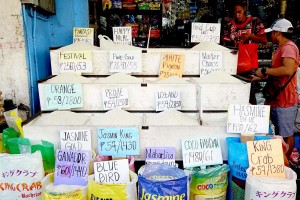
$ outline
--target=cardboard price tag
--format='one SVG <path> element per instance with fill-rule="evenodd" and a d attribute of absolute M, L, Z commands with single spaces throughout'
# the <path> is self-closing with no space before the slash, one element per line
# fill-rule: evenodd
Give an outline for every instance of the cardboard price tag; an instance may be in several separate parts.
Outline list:
<path fill-rule="evenodd" d="M 167 53 L 162 53 L 161 56 L 160 64 L 160 68 L 159 79 L 162 79 L 167 78 L 173 76 L 177 76 L 181 78 L 183 69 L 184 59 L 185 56 L 183 54 Z"/>
<path fill-rule="evenodd" d="M 60 133 L 61 149 L 74 150 L 92 150 L 91 143 L 91 131 L 89 130 L 61 130 Z"/>
<path fill-rule="evenodd" d="M 200 43 L 198 42 L 212 41 L 210 42 L 220 43 L 221 24 L 219 23 L 202 23 L 194 22 L 192 23 L 191 32 L 191 42 Z"/>
<path fill-rule="evenodd" d="M 92 52 L 89 50 L 85 50 L 87 51 L 61 51 L 59 54 L 59 61 L 60 73 L 64 73 L 68 72 L 71 73 L 91 73 L 93 72 L 92 63 Z"/>
<path fill-rule="evenodd" d="M 116 45 L 117 44 L 132 45 L 132 28 L 131 26 L 127 26 L 125 27 L 113 27 L 113 41 Z"/>
<path fill-rule="evenodd" d="M 94 29 L 92 28 L 84 28 L 77 27 L 73 28 L 73 43 L 82 42 L 84 42 L 89 44 L 94 45 Z"/>

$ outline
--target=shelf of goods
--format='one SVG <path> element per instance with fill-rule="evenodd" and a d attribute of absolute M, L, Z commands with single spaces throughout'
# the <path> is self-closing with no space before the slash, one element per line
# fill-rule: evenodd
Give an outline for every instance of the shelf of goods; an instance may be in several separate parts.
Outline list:
<path fill-rule="evenodd" d="M 36 140 L 41 139 L 53 142 L 56 148 L 60 147 L 59 134 L 61 130 L 71 130 L 90 129 L 92 136 L 92 148 L 97 153 L 97 129 L 115 127 L 121 128 L 126 127 L 138 127 L 139 131 L 140 155 L 136 156 L 136 160 L 145 160 L 145 147 L 176 147 L 176 160 L 182 160 L 181 149 L 181 140 L 187 138 L 215 136 L 220 138 L 223 160 L 227 160 L 227 150 L 226 137 L 238 135 L 226 132 L 228 104 L 248 104 L 250 91 L 250 83 L 242 82 L 229 74 L 236 74 L 237 56 L 226 49 L 215 45 L 207 45 L 203 47 L 196 46 L 196 50 L 170 49 L 152 49 L 143 54 L 142 61 L 142 70 L 137 77 L 119 73 L 109 73 L 109 51 L 119 48 L 112 46 L 110 50 L 96 47 L 88 47 L 92 49 L 93 73 L 84 75 L 111 75 L 109 76 L 83 76 L 74 74 L 60 73 L 58 67 L 58 55 L 61 50 L 87 50 L 87 44 L 82 45 L 74 44 L 51 52 L 51 61 L 53 76 L 44 81 L 40 81 L 38 85 L 42 112 L 30 120 L 23 127 L 25 137 Z M 74 109 L 49 112 L 46 106 L 45 85 L 66 83 L 70 84 L 77 83 L 82 84 L 83 107 Z M 160 57 L 163 51 L 168 52 L 177 52 L 185 55 L 186 61 L 183 68 L 183 78 L 172 77 L 158 81 Z M 119 109 L 105 110 L 102 104 L 103 100 L 101 94 L 103 89 L 113 87 L 128 88 L 129 107 Z M 213 47 L 223 52 L 223 70 L 200 77 L 199 60 L 199 51 L 214 51 Z M 155 112 L 155 94 L 160 90 L 180 90 L 182 107 L 180 111 L 168 110 L 161 112 Z M 156 75 L 153 79 L 146 75 Z M 190 79 L 188 75 L 194 75 Z M 128 47 L 131 49 L 136 47 Z"/>

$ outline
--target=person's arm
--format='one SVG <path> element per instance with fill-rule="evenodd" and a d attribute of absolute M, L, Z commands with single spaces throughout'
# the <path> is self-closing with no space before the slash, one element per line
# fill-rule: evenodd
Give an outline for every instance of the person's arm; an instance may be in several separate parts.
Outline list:
<path fill-rule="evenodd" d="M 285 57 L 287 58 L 283 58 L 283 62 L 282 60 L 283 66 L 276 68 L 260 68 L 256 70 L 256 75 L 260 77 L 267 76 L 265 75 L 278 76 L 291 76 L 294 72 L 295 60 L 293 58 Z"/>
<path fill-rule="evenodd" d="M 243 41 L 247 41 L 245 40 L 249 39 L 256 43 L 261 43 L 265 44 L 267 43 L 267 39 L 266 34 L 256 35 L 252 33 L 245 33 L 241 35 Z"/>

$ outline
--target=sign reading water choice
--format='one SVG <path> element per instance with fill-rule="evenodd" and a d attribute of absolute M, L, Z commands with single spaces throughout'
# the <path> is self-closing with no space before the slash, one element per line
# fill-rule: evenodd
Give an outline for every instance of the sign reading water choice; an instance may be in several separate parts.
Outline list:
<path fill-rule="evenodd" d="M 94 29 L 92 28 L 83 28 L 75 27 L 73 30 L 73 43 L 82 42 L 87 43 L 89 44 L 94 45 Z"/>
<path fill-rule="evenodd" d="M 254 176 L 266 177 L 285 178 L 285 169 L 283 153 L 282 147 L 282 143 L 280 139 L 271 139 L 273 140 L 268 140 L 248 141 L 247 144 L 247 148 L 249 164 L 250 173 Z"/>
<path fill-rule="evenodd" d="M 68 72 L 75 73 L 89 73 L 93 72 L 92 65 L 92 53 L 90 50 L 86 50 L 84 51 L 61 51 L 59 54 L 59 61 L 60 73 L 64 73 Z"/>
<path fill-rule="evenodd" d="M 222 70 L 223 66 L 223 56 L 222 51 L 200 51 L 200 77 L 209 73 Z"/>
<path fill-rule="evenodd" d="M 100 128 L 97 130 L 98 134 L 98 151 L 99 155 L 109 156 L 113 156 L 115 157 L 119 156 L 134 155 L 139 155 L 139 131 L 137 127 L 130 127 L 126 128 Z"/>
<path fill-rule="evenodd" d="M 78 108 L 83 107 L 83 101 L 82 84 L 45 84 L 44 88 L 46 105 L 47 110 L 65 109 Z"/>
<path fill-rule="evenodd" d="M 131 26 L 126 26 L 124 27 L 113 27 L 113 41 L 116 45 L 117 44 L 132 45 L 132 30 Z"/>
<path fill-rule="evenodd" d="M 223 164 L 223 162 L 220 143 L 219 138 L 215 137 L 204 137 L 202 138 L 194 138 L 181 140 L 183 162 L 184 168 L 189 167 L 205 166 L 210 165 Z"/>
<path fill-rule="evenodd" d="M 245 133 L 249 134 L 262 133 L 268 133 L 269 131 L 269 122 L 270 110 L 270 106 L 264 105 L 244 105 L 230 104 L 229 107 L 228 111 L 227 128 L 227 132 L 230 133 Z"/>
<path fill-rule="evenodd" d="M 132 50 L 128 51 L 110 51 L 109 53 L 110 63 L 110 67 L 109 71 L 112 72 L 122 72 L 126 73 L 137 72 L 141 72 L 142 70 L 142 52 L 139 50 Z"/>
<path fill-rule="evenodd" d="M 196 43 L 208 41 L 218 43 L 220 43 L 221 23 L 202 23 L 194 22 L 193 24 L 192 22 L 191 33 L 191 42 L 195 42 Z"/>

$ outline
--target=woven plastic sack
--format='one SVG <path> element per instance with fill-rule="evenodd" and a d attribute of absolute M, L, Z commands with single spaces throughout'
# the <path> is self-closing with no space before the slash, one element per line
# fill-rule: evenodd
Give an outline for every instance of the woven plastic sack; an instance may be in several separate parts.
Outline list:
<path fill-rule="evenodd" d="M 209 200 L 211 199 L 226 200 L 226 194 L 227 190 L 228 182 L 227 174 L 229 170 L 229 166 L 225 164 L 223 165 L 215 166 L 207 169 L 201 170 L 198 168 L 194 168 L 191 173 L 190 176 L 190 200 Z"/>
<path fill-rule="evenodd" d="M 169 165 L 160 163 L 150 163 L 145 165 L 140 169 L 138 173 L 139 192 L 139 200 L 160 199 L 173 199 L 188 200 L 188 178 L 184 172 L 184 171 L 174 166 Z"/>
<path fill-rule="evenodd" d="M 87 198 L 87 186 L 71 185 L 61 185 L 55 186 L 53 185 L 54 181 L 54 174 L 52 173 L 50 174 L 49 174 L 44 178 L 42 182 L 43 188 L 42 196 L 43 200 L 86 200 Z"/>
<path fill-rule="evenodd" d="M 254 199 L 265 200 L 274 199 L 274 200 L 278 199 L 283 200 L 296 200 L 297 184 L 296 185 L 297 174 L 291 169 L 287 167 L 285 167 L 285 171 L 286 177 L 285 179 L 266 177 L 256 177 L 250 174 L 249 171 L 251 169 L 247 169 L 247 174 L 245 194 L 245 200 L 250 200 Z"/>
<path fill-rule="evenodd" d="M 44 177 L 44 173 L 41 152 L 36 152 L 32 154 L 0 154 L 0 172 L 1 176 L 0 183 L 0 199 L 3 200 L 27 199 L 34 200 L 38 200 L 42 199 L 42 180 Z"/>
<path fill-rule="evenodd" d="M 134 172 L 130 171 L 130 183 L 124 184 L 113 184 L 99 183 L 94 180 L 94 175 L 89 176 L 88 189 L 88 199 L 102 199 L 131 200 L 136 200 L 137 198 L 137 193 L 136 184 L 138 179 L 136 174 Z"/>

